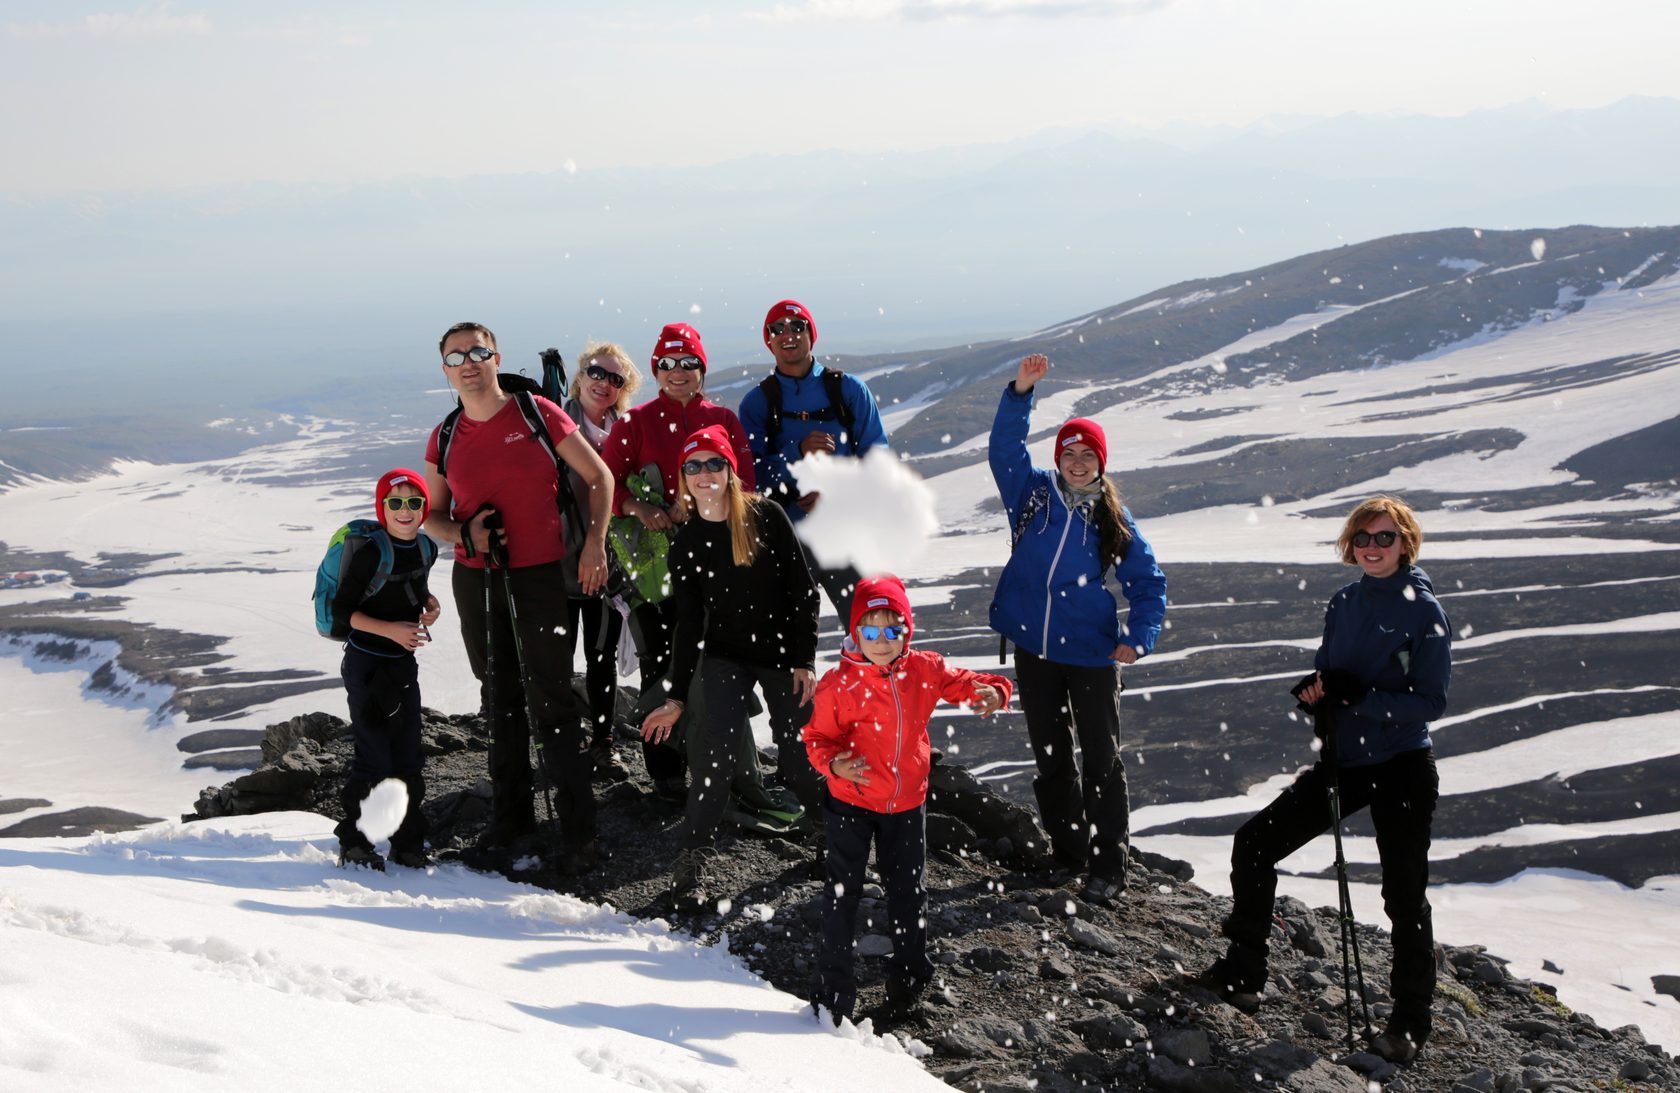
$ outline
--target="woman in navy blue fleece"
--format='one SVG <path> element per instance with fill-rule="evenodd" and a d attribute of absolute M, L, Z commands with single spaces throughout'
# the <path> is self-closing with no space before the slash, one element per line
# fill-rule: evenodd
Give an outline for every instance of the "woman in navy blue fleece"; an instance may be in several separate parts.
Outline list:
<path fill-rule="evenodd" d="M 1426 574 L 1415 565 L 1423 537 L 1412 510 L 1399 499 L 1380 495 L 1358 504 L 1345 523 L 1337 544 L 1344 562 L 1360 566 L 1363 576 L 1331 597 L 1313 673 L 1295 686 L 1300 703 L 1313 711 L 1324 746 L 1319 761 L 1236 833 L 1232 856 L 1233 911 L 1223 926 L 1230 943 L 1226 955 L 1204 974 L 1203 982 L 1231 998 L 1254 1002 L 1266 979 L 1267 944 L 1276 885 L 1276 863 L 1331 827 L 1328 763 L 1336 763 L 1343 816 L 1369 805 L 1382 869 L 1382 892 L 1393 935 L 1392 1013 L 1385 1032 L 1374 1039 L 1373 1050 L 1394 1061 L 1411 1060 L 1430 1032 L 1435 970 L 1431 910 L 1426 896 L 1428 847 L 1439 786 L 1427 723 L 1440 717 L 1446 706 L 1451 664 L 1449 623 Z"/>
<path fill-rule="evenodd" d="M 1016 645 L 1016 682 L 1038 771 L 1033 787 L 1056 860 L 1087 876 L 1084 895 L 1097 902 L 1110 902 L 1124 889 L 1129 843 L 1129 806 L 1124 766 L 1119 751 L 1119 665 L 1133 663 L 1153 649 L 1165 616 L 1167 583 L 1151 551 L 1106 475 L 1107 439 L 1099 425 L 1085 418 L 1064 423 L 1056 437 L 1054 470 L 1033 467 L 1026 445 L 1034 388 L 1050 367 L 1046 356 L 1029 355 L 1002 396 L 989 439 L 989 463 L 1014 531 L 1013 553 L 999 581 L 990 610 L 990 626 Z M 1123 626 L 1103 576 L 1112 566 L 1130 606 Z M 1082 774 L 1074 759 L 1075 731 L 1082 754 Z"/>

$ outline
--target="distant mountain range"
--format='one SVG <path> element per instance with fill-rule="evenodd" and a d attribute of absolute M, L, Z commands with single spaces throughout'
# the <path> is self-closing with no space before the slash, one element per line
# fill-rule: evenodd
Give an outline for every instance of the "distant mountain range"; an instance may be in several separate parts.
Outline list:
<path fill-rule="evenodd" d="M 1015 142 L 909 153 L 761 156 L 688 170 L 614 169 L 330 186 L 261 186 L 0 200 L 0 328 L 15 340 L 50 326 L 56 375 L 72 374 L 132 408 L 226 403 L 234 410 L 311 391 L 331 396 L 408 373 L 428 373 L 433 332 L 467 315 L 491 324 L 519 359 L 551 343 L 575 353 L 589 336 L 642 346 L 669 320 L 692 319 L 722 366 L 763 360 L 756 323 L 770 301 L 792 294 L 814 307 L 827 350 L 875 352 L 1013 335 L 1172 283 L 1262 265 L 1341 244 L 1452 225 L 1498 229 L 1581 223 L 1644 225 L 1680 222 L 1680 148 L 1666 136 L 1680 130 L 1680 100 L 1630 99 L 1598 109 L 1557 111 L 1530 104 L 1450 118 L 1366 116 L 1274 120 L 1245 129 L 1053 130 Z M 76 402 L 18 358 L 0 361 L 12 393 L 0 425 Z M 172 383 L 185 369 L 214 383 Z"/>

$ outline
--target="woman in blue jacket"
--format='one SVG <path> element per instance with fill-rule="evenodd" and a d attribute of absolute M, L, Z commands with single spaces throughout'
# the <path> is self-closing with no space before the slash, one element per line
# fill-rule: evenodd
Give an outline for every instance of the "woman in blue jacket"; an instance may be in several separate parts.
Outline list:
<path fill-rule="evenodd" d="M 1151 652 L 1165 617 L 1167 581 L 1106 474 L 1107 440 L 1099 425 L 1085 418 L 1064 423 L 1055 442 L 1055 470 L 1033 467 L 1026 445 L 1034 387 L 1050 367 L 1046 356 L 1029 355 L 1002 396 L 990 436 L 989 462 L 1013 530 L 1014 546 L 990 605 L 990 626 L 1016 645 L 1016 680 L 1038 771 L 1033 787 L 1055 859 L 1086 877 L 1085 896 L 1110 902 L 1124 889 L 1129 841 L 1129 807 L 1124 767 L 1119 750 L 1119 668 Z M 1124 625 L 1103 576 L 1112 567 L 1130 606 Z M 1083 756 L 1083 774 L 1074 761 L 1075 733 Z"/>
<path fill-rule="evenodd" d="M 1413 1059 L 1430 1032 L 1435 970 L 1431 909 L 1426 894 L 1429 844 L 1439 785 L 1427 725 L 1445 710 L 1451 668 L 1450 625 L 1426 574 L 1414 564 L 1424 536 L 1410 507 L 1398 499 L 1381 495 L 1360 503 L 1346 520 L 1337 544 L 1343 563 L 1360 566 L 1363 576 L 1331 597 L 1313 673 L 1296 685 L 1294 694 L 1315 716 L 1315 730 L 1323 742 L 1319 761 L 1236 833 L 1232 855 L 1233 910 L 1224 925 L 1228 952 L 1200 978 L 1238 1006 L 1254 1006 L 1267 977 L 1267 947 L 1277 880 L 1276 864 L 1331 827 L 1330 764 L 1334 764 L 1343 816 L 1369 805 L 1382 869 L 1382 893 L 1393 936 L 1392 1010 L 1385 1032 L 1373 1039 L 1373 1050 L 1394 1062 Z"/>

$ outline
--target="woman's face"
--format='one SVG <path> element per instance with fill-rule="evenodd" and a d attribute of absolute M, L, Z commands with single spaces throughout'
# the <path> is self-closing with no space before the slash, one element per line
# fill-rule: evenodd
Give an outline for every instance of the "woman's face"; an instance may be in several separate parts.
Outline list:
<path fill-rule="evenodd" d="M 590 368 L 622 377 L 623 370 L 618 362 L 611 357 L 602 355 L 586 361 L 583 366 L 585 374 L 579 389 L 579 399 L 594 416 L 616 406 L 620 389 L 608 379 L 593 378 L 587 374 Z"/>
<path fill-rule="evenodd" d="M 730 474 L 726 463 L 721 458 L 711 457 L 709 456 L 695 462 L 696 470 L 691 473 L 685 468 L 684 473 L 690 494 L 699 505 L 710 508 L 712 502 L 721 501 L 725 494 Z M 722 464 L 721 468 L 715 471 L 703 468 L 705 463 Z"/>
<path fill-rule="evenodd" d="M 1404 546 L 1404 542 L 1394 521 L 1386 514 L 1380 514 L 1362 526 L 1355 538 L 1361 533 L 1374 537 L 1364 546 L 1353 545 L 1353 553 L 1355 560 L 1366 575 L 1375 578 L 1387 578 L 1398 571 Z M 1375 537 L 1385 532 L 1391 533 L 1394 537 L 1391 545 L 1385 548 L 1379 545 Z"/>
<path fill-rule="evenodd" d="M 1100 464 L 1095 450 L 1088 446 L 1080 443 L 1073 443 L 1062 449 L 1058 459 L 1058 469 L 1065 480 L 1074 488 L 1084 488 L 1096 480 L 1100 472 Z"/>
<path fill-rule="evenodd" d="M 703 382 L 703 371 L 678 368 L 663 371 L 656 367 L 654 372 L 661 391 L 678 402 L 685 403 L 701 391 Z"/>

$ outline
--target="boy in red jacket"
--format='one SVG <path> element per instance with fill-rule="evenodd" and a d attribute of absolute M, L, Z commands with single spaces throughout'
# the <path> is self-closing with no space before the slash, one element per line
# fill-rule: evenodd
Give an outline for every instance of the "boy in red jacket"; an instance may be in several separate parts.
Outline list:
<path fill-rule="evenodd" d="M 882 1018 L 906 1016 L 931 981 L 934 969 L 926 953 L 926 808 L 930 763 L 929 719 L 939 701 L 966 702 L 983 718 L 1006 705 L 1012 686 L 1004 677 L 948 667 L 937 653 L 908 649 L 912 615 L 904 585 L 894 576 L 861 580 L 853 597 L 850 635 L 843 648 L 841 664 L 823 677 L 815 692 L 812 719 L 802 733 L 813 768 L 828 779 L 828 797 L 824 805 L 827 848 L 825 871 L 829 899 L 824 912 L 816 1004 L 827 1008 L 834 1023 L 851 1016 L 857 993 L 851 958 L 854 928 L 872 838 L 887 898 L 893 946 Z"/>

